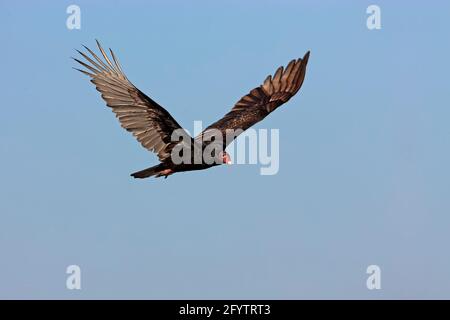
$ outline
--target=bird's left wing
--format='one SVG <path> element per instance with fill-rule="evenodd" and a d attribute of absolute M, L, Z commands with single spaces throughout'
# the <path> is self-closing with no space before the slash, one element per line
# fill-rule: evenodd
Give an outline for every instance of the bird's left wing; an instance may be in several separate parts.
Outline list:
<path fill-rule="evenodd" d="M 307 63 L 309 56 L 309 50 L 302 59 L 292 60 L 285 69 L 279 66 L 273 77 L 270 75 L 266 78 L 263 84 L 252 90 L 246 95 L 241 98 L 232 109 L 222 118 L 208 127 L 194 139 L 197 141 L 209 141 L 213 135 L 217 140 L 217 134 L 221 134 L 224 149 L 230 143 L 241 133 L 258 122 L 264 119 L 267 115 L 286 102 L 299 91 L 305 77 Z"/>
<path fill-rule="evenodd" d="M 190 136 L 183 130 L 170 113 L 133 85 L 126 77 L 115 55 L 110 48 L 112 62 L 97 40 L 98 47 L 102 55 L 104 60 L 100 59 L 93 51 L 86 47 L 84 48 L 90 53 L 91 57 L 84 53 L 77 50 L 87 61 L 87 63 L 74 58 L 75 62 L 76 61 L 89 70 L 88 71 L 77 69 L 92 78 L 91 81 L 96 87 L 107 104 L 116 115 L 119 120 L 122 127 L 131 132 L 142 145 L 142 146 L 158 155 L 160 161 L 164 161 L 170 158 L 171 151 L 178 141 L 172 141 L 172 133 L 178 129 L 178 138 L 184 133 L 186 138 Z"/>

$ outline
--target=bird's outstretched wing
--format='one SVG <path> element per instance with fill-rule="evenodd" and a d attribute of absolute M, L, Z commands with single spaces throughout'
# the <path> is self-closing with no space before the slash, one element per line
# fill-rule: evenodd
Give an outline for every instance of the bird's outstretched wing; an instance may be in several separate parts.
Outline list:
<path fill-rule="evenodd" d="M 156 153 L 161 161 L 168 159 L 172 149 L 177 142 L 171 142 L 171 136 L 174 130 L 182 130 L 180 126 L 170 114 L 162 107 L 134 86 L 126 77 L 115 55 L 110 48 L 112 62 L 97 40 L 98 47 L 104 59 L 100 59 L 93 51 L 86 47 L 85 48 L 91 56 L 77 50 L 86 60 L 87 64 L 75 58 L 73 59 L 79 63 L 89 71 L 76 69 L 91 77 L 91 81 L 96 87 L 108 106 L 112 108 L 122 127 L 131 132 L 144 147 L 149 150 Z"/>
<path fill-rule="evenodd" d="M 269 114 L 281 105 L 286 102 L 299 91 L 304 79 L 309 55 L 309 50 L 302 59 L 292 60 L 285 69 L 279 66 L 273 77 L 270 75 L 266 78 L 263 84 L 252 90 L 246 95 L 241 98 L 232 109 L 222 118 L 208 127 L 194 139 L 198 141 L 209 141 L 212 135 L 217 135 L 217 129 L 221 132 L 224 148 L 230 143 L 241 133 L 253 125 L 262 120 Z"/>

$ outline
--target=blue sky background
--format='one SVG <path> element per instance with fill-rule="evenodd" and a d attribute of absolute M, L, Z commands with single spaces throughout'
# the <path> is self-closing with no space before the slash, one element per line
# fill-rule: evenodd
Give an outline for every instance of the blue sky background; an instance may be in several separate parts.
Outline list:
<path fill-rule="evenodd" d="M 450 84 L 449 3 L 382 1 L 227 1 L 222 3 L 209 1 L 39 1 L 1 1 L 0 6 L 1 69 L 0 170 L 0 298 L 193 298 L 245 298 L 290 299 L 313 298 L 450 298 L 450 168 Z M 280 129 L 280 172 L 275 176 L 261 176 L 257 165 L 224 166 L 205 171 L 173 175 L 167 180 L 133 180 L 128 174 L 156 163 L 156 157 L 145 150 L 122 128 L 86 78 L 70 68 L 75 65 L 69 58 L 82 43 L 94 48 L 94 38 L 115 50 L 131 82 L 166 107 L 181 124 L 191 131 L 194 120 L 203 120 L 205 125 L 218 119 L 241 97 L 281 65 L 311 50 L 308 73 L 300 94 L 256 127 Z M 366 26 L 366 7 L 375 2 L 382 10 L 382 30 L 369 31 Z M 67 265 L 78 264 L 82 270 L 82 291 L 65 289 Z M 382 269 L 382 290 L 366 289 L 366 267 L 373 263 Z M 81 7 L 81 30 L 66 29 L 66 7 L 74 3 Z"/>

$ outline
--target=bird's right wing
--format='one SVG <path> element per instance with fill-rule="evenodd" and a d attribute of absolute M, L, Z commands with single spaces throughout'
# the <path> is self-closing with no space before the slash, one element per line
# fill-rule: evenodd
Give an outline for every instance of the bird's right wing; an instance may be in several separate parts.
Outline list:
<path fill-rule="evenodd" d="M 168 112 L 162 107 L 134 86 L 126 77 L 114 53 L 110 50 L 113 62 L 110 60 L 98 41 L 96 42 L 104 60 L 100 59 L 93 51 L 86 47 L 84 48 L 90 53 L 91 57 L 84 53 L 77 50 L 89 63 L 86 63 L 74 58 L 75 60 L 90 71 L 76 69 L 91 77 L 91 81 L 100 93 L 102 97 L 118 118 L 122 127 L 131 132 L 144 147 L 149 150 L 156 153 L 161 161 L 168 159 L 171 155 L 171 151 L 178 141 L 172 141 L 172 134 L 176 129 L 188 135 Z"/>
<path fill-rule="evenodd" d="M 270 75 L 266 78 L 263 84 L 250 91 L 247 95 L 243 96 L 227 114 L 207 128 L 194 139 L 197 141 L 208 141 L 219 134 L 223 140 L 223 147 L 225 147 L 230 143 L 241 133 L 258 122 L 262 120 L 273 111 L 286 102 L 298 92 L 304 81 L 309 55 L 309 50 L 303 57 L 290 62 L 285 69 L 281 67 L 278 68 L 273 77 Z"/>

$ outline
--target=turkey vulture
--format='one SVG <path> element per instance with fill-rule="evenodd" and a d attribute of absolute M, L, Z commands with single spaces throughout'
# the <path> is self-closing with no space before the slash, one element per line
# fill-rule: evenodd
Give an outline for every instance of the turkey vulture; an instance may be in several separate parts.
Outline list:
<path fill-rule="evenodd" d="M 309 54 L 309 50 L 303 58 L 290 61 L 286 68 L 279 67 L 272 78 L 270 74 L 262 84 L 243 96 L 225 116 L 208 127 L 195 138 L 190 137 L 170 114 L 161 106 L 134 86 L 128 79 L 122 69 L 117 58 L 110 48 L 110 58 L 97 40 L 97 45 L 103 58 L 99 58 L 90 48 L 83 46 L 91 56 L 78 50 L 77 51 L 87 62 L 72 58 L 88 70 L 75 69 L 89 76 L 108 106 L 112 108 L 122 127 L 133 134 L 143 147 L 157 154 L 160 164 L 131 174 L 134 178 L 142 178 L 167 176 L 176 172 L 206 169 L 216 165 L 231 163 L 231 159 L 224 149 L 237 135 L 263 119 L 269 114 L 296 94 L 302 85 L 305 75 Z M 216 149 L 211 153 L 213 161 L 205 161 L 201 155 L 199 162 L 197 156 L 214 143 L 214 147 L 219 144 L 221 149 Z M 189 161 L 178 161 L 183 154 L 187 156 L 182 159 Z M 178 158 L 175 162 L 174 154 L 178 154 Z M 186 150 L 195 150 L 188 154 Z M 174 139 L 175 132 L 178 139 Z"/>

